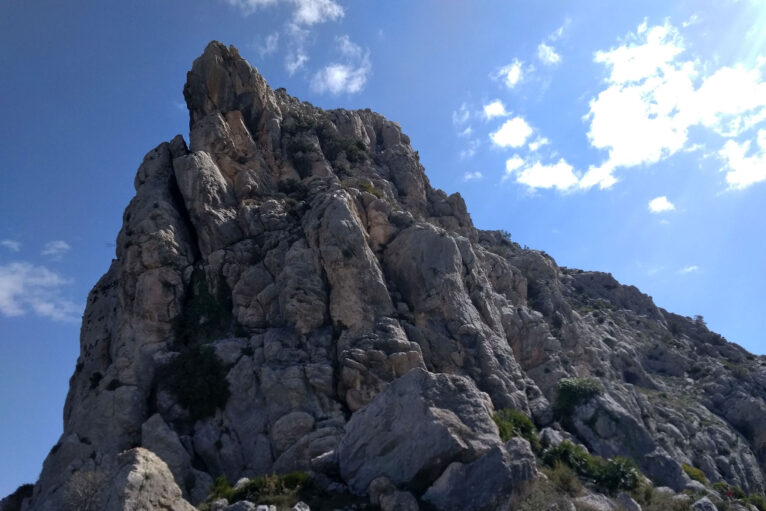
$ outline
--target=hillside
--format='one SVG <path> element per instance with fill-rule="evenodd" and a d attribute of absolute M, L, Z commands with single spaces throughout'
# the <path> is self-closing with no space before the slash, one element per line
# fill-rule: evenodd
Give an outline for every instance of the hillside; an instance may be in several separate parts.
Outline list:
<path fill-rule="evenodd" d="M 475 229 L 461 196 L 433 188 L 400 126 L 371 111 L 322 110 L 271 87 L 234 49 L 212 41 L 188 74 L 184 92 L 190 114 L 189 144 L 180 135 L 148 152 L 136 175 L 136 195 L 125 210 L 114 261 L 90 294 L 81 329 L 81 350 L 64 410 L 64 433 L 47 458 L 24 510 L 99 509 L 191 509 L 207 500 L 215 479 L 223 476 L 233 485 L 242 478 L 299 472 L 311 479 L 285 489 L 314 487 L 312 508 L 339 501 L 388 509 L 534 509 L 533 500 L 548 491 L 547 508 L 630 505 L 627 490 L 648 509 L 664 497 L 683 507 L 707 494 L 714 502 L 733 486 L 747 495 L 763 494 L 766 465 L 766 357 L 755 356 L 707 329 L 702 318 L 685 318 L 656 307 L 651 298 L 605 274 L 560 267 L 544 252 L 520 248 L 507 233 Z M 572 467 L 587 488 L 570 492 L 558 485 L 556 460 Z M 579 465 L 565 452 L 573 442 L 604 459 L 597 470 Z M 622 456 L 632 460 L 651 485 L 628 465 L 618 467 Z M 532 420 L 542 442 L 519 416 L 515 411 Z M 745 509 L 745 497 L 722 505 Z M 623 479 L 607 480 L 617 466 Z"/>

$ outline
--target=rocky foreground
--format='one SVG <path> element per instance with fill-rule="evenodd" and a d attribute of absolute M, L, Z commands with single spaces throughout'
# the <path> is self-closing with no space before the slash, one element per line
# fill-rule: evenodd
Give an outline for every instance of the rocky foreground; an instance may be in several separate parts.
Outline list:
<path fill-rule="evenodd" d="M 0 502 L 1 511 L 254 509 L 258 505 L 305 509 L 642 509 L 762 509 L 766 462 L 766 358 L 754 356 L 707 329 L 702 319 L 681 317 L 656 307 L 649 297 L 603 273 L 561 268 L 544 252 L 521 248 L 504 232 L 476 230 L 460 195 L 434 190 L 400 126 L 371 111 L 322 110 L 274 89 L 233 49 L 213 41 L 189 71 L 184 92 L 190 114 L 189 144 L 180 135 L 148 152 L 135 178 L 136 195 L 125 211 L 115 261 L 90 293 L 82 324 L 81 349 L 64 410 L 64 433 L 45 461 L 39 480 Z"/>

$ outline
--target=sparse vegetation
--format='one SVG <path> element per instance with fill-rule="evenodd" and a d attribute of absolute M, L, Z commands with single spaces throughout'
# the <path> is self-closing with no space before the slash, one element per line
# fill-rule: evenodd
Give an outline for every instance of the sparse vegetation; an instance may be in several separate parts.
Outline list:
<path fill-rule="evenodd" d="M 746 502 L 751 505 L 755 506 L 759 511 L 766 511 L 766 497 L 761 494 L 752 494 L 747 498 Z"/>
<path fill-rule="evenodd" d="M 189 413 L 193 421 L 213 415 L 216 409 L 224 407 L 230 395 L 225 369 L 211 346 L 198 346 L 185 349 L 171 362 L 165 383 L 170 391 L 175 395 L 179 402 Z"/>
<path fill-rule="evenodd" d="M 559 419 L 568 420 L 574 411 L 575 407 L 584 403 L 596 396 L 601 394 L 603 390 L 600 383 L 597 380 L 589 378 L 566 378 L 558 381 L 556 399 L 554 405 L 554 414 Z"/>
<path fill-rule="evenodd" d="M 707 480 L 703 471 L 697 468 L 687 464 L 681 464 L 684 471 L 690 478 L 699 482 L 703 484 L 703 485 L 707 485 Z"/>
<path fill-rule="evenodd" d="M 303 178 L 309 175 L 313 164 L 313 161 L 311 156 L 314 151 L 314 146 L 308 142 L 304 137 L 297 137 L 290 141 L 286 148 L 288 157 L 301 178 Z"/>
<path fill-rule="evenodd" d="M 577 473 L 567 465 L 557 460 L 553 467 L 545 467 L 543 471 L 553 484 L 562 491 L 573 497 L 581 495 L 583 491 L 583 486 Z"/>
<path fill-rule="evenodd" d="M 551 481 L 541 478 L 537 478 L 523 485 L 518 494 L 512 500 L 509 509 L 514 509 L 520 511 L 538 511 L 542 510 L 553 511 L 566 511 L 570 509 L 571 500 L 570 496 L 560 489 Z"/>
<path fill-rule="evenodd" d="M 504 409 L 496 412 L 492 417 L 498 428 L 501 439 L 505 442 L 511 438 L 518 436 L 527 439 L 535 452 L 540 452 L 541 447 L 537 432 L 537 428 L 527 416 L 518 411 L 510 409 Z"/>
<path fill-rule="evenodd" d="M 212 415 L 216 409 L 224 407 L 230 394 L 226 377 L 226 370 L 212 347 L 207 344 L 211 341 L 226 334 L 231 328 L 232 321 L 230 292 L 223 278 L 219 279 L 215 296 L 209 289 L 204 273 L 201 269 L 195 269 L 192 275 L 190 288 L 181 313 L 174 319 L 175 347 L 179 352 L 165 370 L 165 377 L 161 384 L 171 391 L 182 406 L 187 409 L 192 420 L 198 420 Z"/>
<path fill-rule="evenodd" d="M 258 504 L 275 505 L 279 508 L 289 508 L 304 497 L 304 493 L 313 491 L 309 475 L 304 472 L 293 472 L 283 475 L 269 475 L 252 478 L 240 488 L 234 489 L 224 476 L 218 477 L 210 488 L 210 492 L 207 503 L 224 498 L 228 500 L 230 504 L 245 500 Z M 200 509 L 207 509 L 203 505 Z"/>
<path fill-rule="evenodd" d="M 558 445 L 550 448 L 543 453 L 543 463 L 552 469 L 558 462 L 569 467 L 582 477 L 592 480 L 601 491 L 612 494 L 625 490 L 632 490 L 638 487 L 640 480 L 640 472 L 629 458 L 617 457 L 607 460 L 598 456 L 591 455 L 581 447 L 566 441 Z"/>
<path fill-rule="evenodd" d="M 101 490 L 104 485 L 106 479 L 104 474 L 96 471 L 79 471 L 72 475 L 65 489 L 64 500 L 67 506 L 70 511 L 94 511 L 102 509 L 101 504 Z"/>

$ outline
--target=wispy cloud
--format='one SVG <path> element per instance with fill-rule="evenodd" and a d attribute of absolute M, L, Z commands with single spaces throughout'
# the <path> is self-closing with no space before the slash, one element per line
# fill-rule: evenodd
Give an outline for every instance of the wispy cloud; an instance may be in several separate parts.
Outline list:
<path fill-rule="evenodd" d="M 313 90 L 320 93 L 329 93 L 336 95 L 343 93 L 351 94 L 360 92 L 364 88 L 372 68 L 368 51 L 363 51 L 361 47 L 353 43 L 348 36 L 344 35 L 336 39 L 339 51 L 345 61 L 341 63 L 330 63 L 315 74 L 311 84 Z"/>
<path fill-rule="evenodd" d="M 23 316 L 30 313 L 40 317 L 57 321 L 78 322 L 83 307 L 61 296 L 61 289 L 70 283 L 68 279 L 42 266 L 37 266 L 24 262 L 14 262 L 0 266 L 0 314 L 9 317 Z"/>
<path fill-rule="evenodd" d="M 262 43 L 255 45 L 255 48 L 258 52 L 261 58 L 273 54 L 277 51 L 279 42 L 280 35 L 279 32 L 275 32 L 266 36 Z"/>
<path fill-rule="evenodd" d="M 660 196 L 651 200 L 648 204 L 648 208 L 650 212 L 655 213 L 660 213 L 675 210 L 675 205 L 668 200 L 666 196 Z"/>
<path fill-rule="evenodd" d="M 332 0 L 291 0 L 295 7 L 293 15 L 293 20 L 296 24 L 301 25 L 309 26 L 328 21 L 334 21 L 343 17 L 345 13 L 344 9 L 336 2 Z"/>
<path fill-rule="evenodd" d="M 340 20 L 345 15 L 345 11 L 341 5 L 334 0 L 221 0 L 240 10 L 243 15 L 248 16 L 260 9 L 277 5 L 288 5 L 291 10 L 290 18 L 284 24 L 281 32 L 276 32 L 267 36 L 263 44 L 256 45 L 256 49 L 262 57 L 275 53 L 280 42 L 284 40 L 284 66 L 290 76 L 304 68 L 310 59 L 307 47 L 314 26 L 322 23 Z"/>
<path fill-rule="evenodd" d="M 328 21 L 333 21 L 343 17 L 345 12 L 341 5 L 333 0 L 223 0 L 228 4 L 238 9 L 245 15 L 249 15 L 261 8 L 273 6 L 279 4 L 289 4 L 292 8 L 292 22 L 298 25 L 309 26 Z"/>
<path fill-rule="evenodd" d="M 545 43 L 539 43 L 537 50 L 537 55 L 539 60 L 546 66 L 550 66 L 558 64 L 561 60 L 561 56 L 557 53 L 553 47 Z"/>
<path fill-rule="evenodd" d="M 468 141 L 468 142 L 466 147 L 462 150 L 461 150 L 459 155 L 461 159 L 465 159 L 472 158 L 476 153 L 481 144 L 480 140 L 476 139 L 472 139 Z"/>
<path fill-rule="evenodd" d="M 699 271 L 699 267 L 696 265 L 691 265 L 683 268 L 679 270 L 680 275 L 681 274 L 686 274 Z"/>
<path fill-rule="evenodd" d="M 483 179 L 483 175 L 480 171 L 477 171 L 473 172 L 465 172 L 463 176 L 463 181 L 467 182 L 470 181 L 477 181 Z"/>
<path fill-rule="evenodd" d="M 21 243 L 17 241 L 13 240 L 4 240 L 0 241 L 0 246 L 1 246 L 10 250 L 14 252 L 18 252 L 19 251 L 21 247 Z"/>
<path fill-rule="evenodd" d="M 48 257 L 53 260 L 60 260 L 72 247 L 66 242 L 62 240 L 55 240 L 49 242 L 44 245 L 41 255 Z"/>
<path fill-rule="evenodd" d="M 521 82 L 524 76 L 523 63 L 517 59 L 515 59 L 507 65 L 500 68 L 496 73 L 492 75 L 492 78 L 501 80 L 509 89 L 512 89 Z"/>
<path fill-rule="evenodd" d="M 469 121 L 470 115 L 470 111 L 468 106 L 464 101 L 458 109 L 452 112 L 452 121 L 455 126 L 460 126 L 464 125 Z"/>

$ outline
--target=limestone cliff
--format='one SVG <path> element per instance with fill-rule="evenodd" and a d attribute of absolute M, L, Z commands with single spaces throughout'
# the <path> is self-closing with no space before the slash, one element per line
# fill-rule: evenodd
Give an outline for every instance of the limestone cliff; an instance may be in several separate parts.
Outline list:
<path fill-rule="evenodd" d="M 388 478 L 388 496 L 427 502 L 438 508 L 501 509 L 522 484 L 537 474 L 535 458 L 524 440 L 501 441 L 492 414 L 510 408 L 531 417 L 548 438 L 567 437 L 604 457 L 629 456 L 654 483 L 677 491 L 696 487 L 681 465 L 699 468 L 710 482 L 725 481 L 750 493 L 763 491 L 766 450 L 766 362 L 707 330 L 703 322 L 667 313 L 635 288 L 620 285 L 609 275 L 559 267 L 546 253 L 523 249 L 499 232 L 476 230 L 460 195 L 434 190 L 400 126 L 371 111 L 322 110 L 271 87 L 235 50 L 213 41 L 189 71 L 184 92 L 190 114 L 189 145 L 180 135 L 148 152 L 135 178 L 136 196 L 127 207 L 112 266 L 91 291 L 82 324 L 81 349 L 64 410 L 64 432 L 44 463 L 40 478 L 23 509 L 41 511 L 67 510 L 70 487 L 86 474 L 111 474 L 99 498 L 113 509 L 169 509 L 185 509 L 204 500 L 215 477 L 232 480 L 277 472 L 308 471 L 337 490 L 378 497 L 381 475 Z M 602 389 L 573 404 L 565 417 L 556 406 L 562 378 L 592 378 Z M 149 498 L 129 491 L 142 462 L 156 489 Z M 463 502 L 473 491 L 482 497 Z"/>

